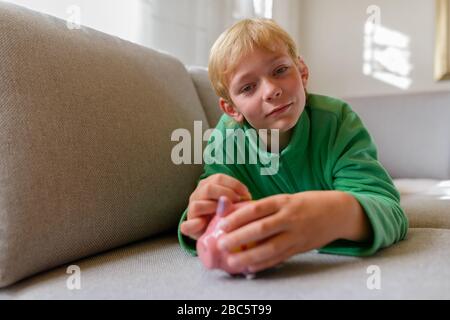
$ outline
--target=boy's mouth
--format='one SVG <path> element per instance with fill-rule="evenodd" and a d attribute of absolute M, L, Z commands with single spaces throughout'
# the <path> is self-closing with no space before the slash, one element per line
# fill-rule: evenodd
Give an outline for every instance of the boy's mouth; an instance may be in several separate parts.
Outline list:
<path fill-rule="evenodd" d="M 272 110 L 269 114 L 266 115 L 266 117 L 273 116 L 275 116 L 284 112 L 290 108 L 290 105 L 291 107 L 293 103 L 288 103 L 290 104 L 282 105 L 281 105 Z"/>

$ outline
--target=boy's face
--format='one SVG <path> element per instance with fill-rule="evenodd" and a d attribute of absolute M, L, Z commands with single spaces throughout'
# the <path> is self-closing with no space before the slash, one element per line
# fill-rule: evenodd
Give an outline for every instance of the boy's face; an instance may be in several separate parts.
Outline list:
<path fill-rule="evenodd" d="M 308 70 L 302 59 L 298 58 L 298 65 L 294 62 L 284 46 L 280 46 L 280 49 L 273 53 L 260 49 L 256 49 L 246 56 L 241 58 L 234 73 L 229 77 L 229 93 L 232 103 L 227 102 L 221 98 L 220 103 L 221 109 L 236 121 L 241 122 L 246 119 L 254 129 L 279 129 L 281 134 L 287 132 L 295 126 L 304 108 L 306 99 L 305 94 L 305 89 L 308 77 Z"/>

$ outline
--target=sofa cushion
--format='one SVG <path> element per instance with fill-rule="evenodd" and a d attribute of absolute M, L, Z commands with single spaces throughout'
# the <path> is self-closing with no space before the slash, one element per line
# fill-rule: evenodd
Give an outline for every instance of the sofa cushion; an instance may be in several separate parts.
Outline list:
<path fill-rule="evenodd" d="M 73 284 L 65 266 L 36 276 L 4 289 L 0 290 L 0 299 L 178 299 L 182 300 L 201 299 L 398 299 L 450 299 L 450 250 L 450 230 L 436 229 L 410 229 L 407 239 L 370 257 L 364 258 L 319 254 L 314 251 L 308 253 L 296 255 L 279 267 L 258 274 L 254 280 L 248 280 L 242 277 L 231 277 L 219 270 L 209 271 L 202 266 L 198 258 L 187 255 L 180 248 L 175 235 L 168 235 L 129 246 L 73 263 L 80 268 L 80 290 L 68 290 L 67 281 Z M 380 278 L 380 290 L 368 287 L 367 283 L 379 271 Z"/>
<path fill-rule="evenodd" d="M 409 223 L 410 227 L 419 228 L 443 228 L 450 229 L 450 181 L 444 181 L 428 179 L 395 179 L 394 182 L 400 193 L 401 197 L 401 205 L 409 219 Z"/>
<path fill-rule="evenodd" d="M 188 68 L 188 69 L 199 96 L 201 102 L 204 108 L 205 113 L 209 123 L 210 127 L 215 127 L 223 113 L 219 106 L 219 98 L 215 93 L 211 83 L 208 77 L 208 73 L 207 68 L 203 67 L 196 66 L 192 66 Z"/>
<path fill-rule="evenodd" d="M 175 58 L 87 28 L 69 30 L 64 21 L 9 4 L 0 1 L 0 286 L 5 286 L 31 274 L 98 252 L 134 241 L 175 227 L 202 170 L 201 166 L 175 166 L 171 159 L 171 134 L 175 129 L 185 128 L 192 132 L 194 120 L 203 121 L 205 130 L 208 125 L 192 81 L 184 66 Z"/>

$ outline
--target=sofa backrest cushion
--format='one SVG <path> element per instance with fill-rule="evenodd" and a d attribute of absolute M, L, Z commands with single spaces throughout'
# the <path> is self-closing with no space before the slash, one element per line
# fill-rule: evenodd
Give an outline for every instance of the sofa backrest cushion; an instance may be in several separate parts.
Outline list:
<path fill-rule="evenodd" d="M 215 127 L 223 113 L 219 105 L 219 99 L 214 90 L 208 77 L 208 72 L 207 68 L 198 66 L 189 66 L 188 69 L 197 91 L 201 102 L 204 108 L 205 113 L 209 123 L 210 127 Z"/>
<path fill-rule="evenodd" d="M 185 128 L 193 132 L 193 121 L 202 121 L 204 130 L 208 128 L 206 117 L 189 74 L 179 61 L 169 56 L 87 28 L 69 30 L 64 21 L 7 3 L 0 2 L 0 287 L 8 285 L 29 275 L 96 253 L 170 230 L 174 230 L 202 169 L 200 165 L 174 165 L 170 155 L 174 144 L 170 137 L 175 129 Z"/>
<path fill-rule="evenodd" d="M 441 180 L 450 179 L 450 92 L 431 92 L 427 93 L 420 93 L 374 97 L 350 98 L 346 100 L 361 117 L 368 128 L 378 148 L 379 158 L 382 163 L 388 170 L 393 178 L 439 179 Z"/>

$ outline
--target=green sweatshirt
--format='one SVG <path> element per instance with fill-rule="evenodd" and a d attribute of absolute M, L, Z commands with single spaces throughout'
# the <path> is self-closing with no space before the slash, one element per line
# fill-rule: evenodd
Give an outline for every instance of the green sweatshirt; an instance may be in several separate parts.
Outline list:
<path fill-rule="evenodd" d="M 247 155 L 254 146 L 247 138 L 244 147 L 237 147 L 233 160 L 227 155 L 229 161 L 221 161 L 235 164 L 205 164 L 204 171 L 199 180 L 215 174 L 222 173 L 236 178 L 247 186 L 254 200 L 278 194 L 291 194 L 313 190 L 337 190 L 349 193 L 359 201 L 370 221 L 374 236 L 369 243 L 360 243 L 344 240 L 338 240 L 320 249 L 319 252 L 355 256 L 368 256 L 405 238 L 408 228 L 408 220 L 399 204 L 400 196 L 389 175 L 377 159 L 377 150 L 367 130 L 358 116 L 345 102 L 329 97 L 309 94 L 305 108 L 293 131 L 289 144 L 279 154 L 278 173 L 271 175 L 261 175 L 261 168 L 268 167 L 267 161 L 249 165 L 248 157 L 245 164 L 237 164 L 236 155 L 245 151 Z M 239 129 L 239 125 L 233 122 L 227 115 L 223 115 L 216 128 L 225 138 L 230 128 Z M 181 234 L 179 226 L 178 232 L 181 248 L 196 256 L 195 241 Z M 253 128 L 247 123 L 240 127 L 245 131 Z M 180 224 L 186 220 L 187 208 L 181 217 Z M 205 151 L 205 163 L 211 162 L 212 156 L 207 156 Z M 215 140 L 211 137 L 208 146 Z"/>

